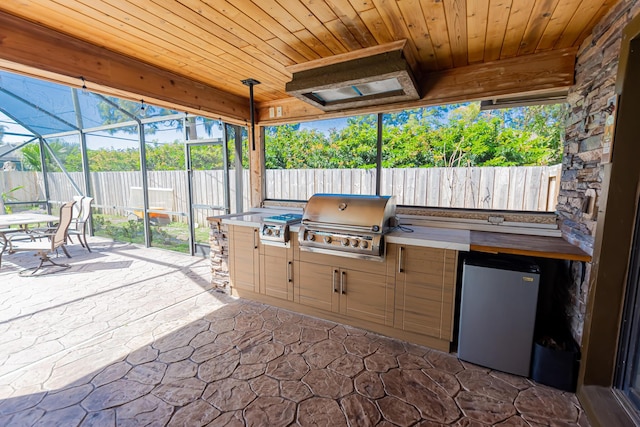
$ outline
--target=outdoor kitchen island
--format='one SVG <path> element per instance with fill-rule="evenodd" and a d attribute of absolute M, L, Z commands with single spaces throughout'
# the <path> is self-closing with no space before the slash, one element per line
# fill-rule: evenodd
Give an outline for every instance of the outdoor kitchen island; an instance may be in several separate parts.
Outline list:
<path fill-rule="evenodd" d="M 385 335 L 449 352 L 454 338 L 454 322 L 459 252 L 475 251 L 528 254 L 526 247 L 514 251 L 512 241 L 514 237 L 522 243 L 521 236 L 488 233 L 492 237 L 488 243 L 487 233 L 458 229 L 420 226 L 410 226 L 411 232 L 395 230 L 385 234 L 386 248 L 384 257 L 379 260 L 359 259 L 300 250 L 298 235 L 299 225 L 293 224 L 289 227 L 289 241 L 287 245 L 266 244 L 260 238 L 261 219 L 275 212 L 268 210 L 259 210 L 251 213 L 211 218 L 214 234 L 228 245 L 228 290 L 232 295 L 263 302 L 302 313 L 366 329 Z M 560 238 L 526 236 L 537 244 L 529 254 L 551 258 L 585 260 L 589 256 Z M 506 244 L 501 243 L 500 236 L 504 236 Z"/>
<path fill-rule="evenodd" d="M 259 238 L 261 215 L 252 214 L 223 219 L 221 224 L 227 226 L 229 247 L 228 258 L 231 295 L 260 301 L 302 313 L 366 329 L 389 336 L 447 351 L 453 338 L 453 323 L 458 250 L 469 251 L 469 230 L 449 230 L 414 226 L 414 233 L 395 231 L 386 234 L 386 255 L 379 260 L 361 259 L 300 250 L 297 233 L 299 226 L 291 225 L 288 247 L 266 244 Z"/>

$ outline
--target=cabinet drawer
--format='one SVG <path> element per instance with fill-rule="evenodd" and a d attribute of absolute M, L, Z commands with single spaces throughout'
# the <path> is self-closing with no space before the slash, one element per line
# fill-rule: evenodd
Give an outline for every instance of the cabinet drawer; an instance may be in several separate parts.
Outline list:
<path fill-rule="evenodd" d="M 386 264 L 385 260 L 380 261 L 374 260 L 368 260 L 358 259 L 340 256 L 329 255 L 310 252 L 299 250 L 299 258 L 302 262 L 329 265 L 339 268 L 373 273 L 378 274 L 386 274 Z"/>

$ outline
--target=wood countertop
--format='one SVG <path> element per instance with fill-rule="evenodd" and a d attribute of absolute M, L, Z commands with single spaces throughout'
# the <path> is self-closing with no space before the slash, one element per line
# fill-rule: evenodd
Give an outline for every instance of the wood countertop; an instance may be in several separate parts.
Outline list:
<path fill-rule="evenodd" d="M 578 247 L 573 245 L 560 237 L 553 237 L 513 234 L 478 231 L 471 231 L 470 240 L 470 250 L 475 251 L 494 253 L 501 253 L 534 256 L 538 257 L 560 259 L 582 261 L 591 261 L 591 256 Z"/>

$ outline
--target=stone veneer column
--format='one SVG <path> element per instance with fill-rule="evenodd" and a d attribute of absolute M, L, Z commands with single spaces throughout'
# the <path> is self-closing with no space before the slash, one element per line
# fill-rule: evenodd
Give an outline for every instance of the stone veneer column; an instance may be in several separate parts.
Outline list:
<path fill-rule="evenodd" d="M 210 226 L 210 234 L 209 238 L 210 246 L 211 270 L 212 277 L 211 282 L 216 289 L 230 294 L 229 279 L 228 254 L 229 250 L 228 229 L 227 225 L 221 223 L 220 218 L 213 218 L 208 218 Z"/>
<path fill-rule="evenodd" d="M 566 125 L 566 131 L 563 160 L 563 170 L 557 208 L 560 219 L 560 227 L 565 238 L 589 253 L 593 253 L 593 245 L 596 232 L 596 216 L 589 218 L 583 212 L 583 206 L 586 202 L 585 192 L 589 189 L 594 189 L 599 200 L 603 176 L 603 168 L 601 164 L 604 124 L 608 99 L 615 94 L 615 83 L 617 74 L 622 32 L 625 26 L 640 10 L 640 3 L 622 0 L 595 27 L 592 33 L 582 44 L 577 55 L 575 84 L 570 90 L 568 99 L 570 110 Z M 591 264 L 574 262 L 570 267 L 573 283 L 570 290 L 571 300 L 567 309 L 574 338 L 580 343 L 582 338 Z"/>

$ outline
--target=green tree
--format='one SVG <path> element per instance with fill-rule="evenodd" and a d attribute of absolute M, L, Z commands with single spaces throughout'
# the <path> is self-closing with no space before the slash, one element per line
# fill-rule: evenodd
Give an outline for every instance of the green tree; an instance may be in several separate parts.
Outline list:
<path fill-rule="evenodd" d="M 418 167 L 434 164 L 433 153 L 431 146 L 434 132 L 430 124 L 431 116 L 425 113 L 426 109 L 417 109 L 415 110 L 407 110 L 401 114 L 385 115 L 383 121 L 382 167 L 386 168 L 401 167 Z"/>
<path fill-rule="evenodd" d="M 184 144 L 177 142 L 161 144 L 157 143 L 152 143 L 146 145 L 146 155 L 147 169 L 159 171 L 162 170 L 184 170 L 185 166 L 185 153 Z"/>
<path fill-rule="evenodd" d="M 125 149 L 109 149 L 87 150 L 87 154 L 90 166 L 91 172 L 116 171 L 135 171 L 140 169 L 140 158 L 139 149 L 135 148 L 129 148 Z"/>
<path fill-rule="evenodd" d="M 383 115 L 383 134 L 382 165 L 387 168 L 448 166 L 499 166 L 556 164 L 562 159 L 562 139 L 567 108 L 564 104 L 526 107 L 501 110 L 481 111 L 479 103 L 468 103 L 416 109 Z M 344 128 L 330 130 L 327 135 L 315 130 L 301 129 L 299 125 L 286 125 L 267 128 L 265 154 L 266 168 L 375 168 L 376 157 L 377 119 L 372 115 L 349 118 Z"/>
<path fill-rule="evenodd" d="M 51 150 L 67 171 L 72 172 L 82 171 L 81 155 L 79 145 L 73 144 L 58 140 L 52 140 L 47 142 Z M 42 171 L 40 151 L 40 145 L 37 141 L 25 146 L 21 150 L 22 161 L 25 169 Z M 45 149 L 45 155 L 47 170 L 51 172 L 61 171 L 48 149 Z"/>
<path fill-rule="evenodd" d="M 328 151 L 330 168 L 364 168 L 368 169 L 376 167 L 377 135 L 377 119 L 376 115 L 350 117 L 345 128 L 338 130 L 332 129 L 329 133 L 330 142 Z"/>
<path fill-rule="evenodd" d="M 274 169 L 317 168 L 330 167 L 330 159 L 327 158 L 328 150 L 328 140 L 324 134 L 315 130 L 300 130 L 300 124 L 291 124 L 266 128 L 268 142 L 265 148 L 265 163 L 267 168 Z"/>
<path fill-rule="evenodd" d="M 230 167 L 234 167 L 235 159 L 235 127 L 231 126 L 226 126 L 226 130 L 227 144 L 229 156 L 229 163 Z M 243 150 L 242 151 L 242 164 L 244 169 L 249 169 L 249 144 L 247 128 L 245 127 L 240 127 L 240 138 L 241 136 Z"/>

